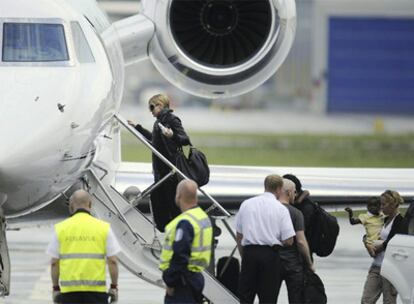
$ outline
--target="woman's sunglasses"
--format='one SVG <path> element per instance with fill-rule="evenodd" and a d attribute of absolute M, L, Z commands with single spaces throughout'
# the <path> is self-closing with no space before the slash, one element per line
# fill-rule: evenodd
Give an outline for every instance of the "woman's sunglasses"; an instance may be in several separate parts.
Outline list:
<path fill-rule="evenodd" d="M 151 112 L 155 109 L 156 105 L 152 104 L 150 104 L 149 107 L 149 109 Z"/>

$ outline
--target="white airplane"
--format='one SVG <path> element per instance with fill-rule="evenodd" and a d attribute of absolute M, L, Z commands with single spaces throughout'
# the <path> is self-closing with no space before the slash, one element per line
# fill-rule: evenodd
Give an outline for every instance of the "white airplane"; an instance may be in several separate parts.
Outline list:
<path fill-rule="evenodd" d="M 74 184 L 93 161 L 102 163 L 113 176 L 119 163 L 119 129 L 112 116 L 118 112 L 122 97 L 125 65 L 149 57 L 167 79 L 188 92 L 204 96 L 231 96 L 249 91 L 271 76 L 282 63 L 292 43 L 295 30 L 295 7 L 293 1 L 253 1 L 249 2 L 237 1 L 230 5 L 222 1 L 142 1 L 142 13 L 113 24 L 109 23 L 105 15 L 92 0 L 2 0 L 0 4 L 1 39 L 0 88 L 2 142 L 0 153 L 1 194 L 5 216 L 17 216 L 49 204 L 63 191 Z M 198 24 L 194 25 L 188 14 L 202 14 Z M 104 154 L 105 147 L 110 149 L 111 157 Z"/>
<path fill-rule="evenodd" d="M 118 114 L 124 88 L 124 66 L 149 58 L 164 77 L 178 87 L 190 93 L 206 97 L 235 96 L 250 91 L 268 79 L 282 64 L 293 42 L 296 25 L 295 0 L 254 0 L 250 1 L 198 0 L 191 1 L 169 0 L 141 0 L 140 13 L 111 24 L 94 0 L 0 0 L 0 11 L 0 171 L 1 242 L 0 250 L 3 268 L 0 279 L 1 294 L 9 294 L 9 260 L 5 233 L 6 225 L 21 227 L 27 221 L 60 219 L 65 209 L 65 198 L 76 188 L 85 187 L 93 194 L 96 202 L 95 214 L 111 222 L 124 250 L 120 258 L 121 262 L 136 275 L 154 284 L 162 285 L 154 261 L 143 262 L 155 245 L 152 225 L 146 218 L 124 200 L 115 189 L 122 191 L 129 185 L 139 185 L 148 182 L 151 172 L 146 165 L 120 164 L 120 130 L 124 122 Z M 238 192 L 240 197 L 262 192 L 261 181 L 268 172 L 297 173 L 310 190 L 327 197 L 338 196 L 366 196 L 392 186 L 406 195 L 413 195 L 413 170 L 380 171 L 376 170 L 280 168 L 234 168 L 212 167 L 212 182 L 205 189 L 224 197 L 235 195 L 242 187 L 244 192 Z M 216 303 L 237 303 L 237 299 L 227 292 L 207 273 L 205 294 Z M 364 188 L 361 182 L 369 186 Z"/>

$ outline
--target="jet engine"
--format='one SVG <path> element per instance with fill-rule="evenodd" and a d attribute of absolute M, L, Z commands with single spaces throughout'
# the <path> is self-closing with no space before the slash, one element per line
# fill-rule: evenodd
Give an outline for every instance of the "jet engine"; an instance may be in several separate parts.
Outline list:
<path fill-rule="evenodd" d="M 143 14 L 155 23 L 155 31 L 148 47 L 148 53 L 153 63 L 162 75 L 177 87 L 192 94 L 208 98 L 228 97 L 243 94 L 260 85 L 276 72 L 285 59 L 293 43 L 296 27 L 296 10 L 294 0 L 143 0 Z"/>

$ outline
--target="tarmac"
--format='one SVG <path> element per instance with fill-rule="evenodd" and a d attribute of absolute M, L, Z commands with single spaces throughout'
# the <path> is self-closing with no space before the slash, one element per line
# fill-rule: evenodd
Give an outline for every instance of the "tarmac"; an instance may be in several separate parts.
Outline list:
<path fill-rule="evenodd" d="M 0 299 L 0 303 L 15 304 L 40 304 L 51 303 L 51 286 L 49 257 L 44 253 L 53 231 L 52 226 L 48 226 L 7 232 L 12 266 L 11 293 L 8 297 Z M 346 219 L 340 217 L 339 222 L 341 230 L 335 250 L 331 256 L 324 258 L 315 257 L 316 271 L 325 284 L 326 293 L 328 297 L 328 303 L 339 304 L 355 304 L 360 302 L 363 286 L 371 261 L 362 244 L 362 237 L 364 230 L 362 226 L 351 226 Z M 163 290 L 148 283 L 134 276 L 121 266 L 119 282 L 119 304 L 142 304 L 163 303 Z M 228 233 L 223 233 L 219 241 L 219 248 L 217 252 L 217 257 L 229 255 L 235 244 Z M 282 285 L 278 304 L 288 304 L 286 288 Z M 232 226 L 234 217 L 229 220 Z M 381 298 L 377 303 L 382 303 Z M 402 303 L 399 299 L 397 303 Z"/>

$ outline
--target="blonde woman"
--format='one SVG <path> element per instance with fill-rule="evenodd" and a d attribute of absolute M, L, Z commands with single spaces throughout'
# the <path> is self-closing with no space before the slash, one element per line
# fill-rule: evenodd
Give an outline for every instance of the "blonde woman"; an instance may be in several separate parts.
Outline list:
<path fill-rule="evenodd" d="M 128 120 L 128 123 L 147 138 L 157 150 L 171 162 L 175 165 L 177 152 L 177 148 L 190 144 L 190 141 L 183 127 L 179 118 L 172 113 L 173 111 L 170 107 L 170 101 L 167 95 L 163 94 L 157 94 L 149 99 L 148 106 L 151 113 L 156 120 L 153 126 L 152 132 L 144 128 L 140 125 Z M 178 182 L 176 177 L 172 176 L 151 193 L 151 199 L 154 215 L 154 220 L 158 229 L 163 232 L 166 225 L 181 212 L 175 204 L 176 187 Z M 152 160 L 154 179 L 155 182 L 159 181 L 172 170 L 166 165 L 153 153 Z"/>
<path fill-rule="evenodd" d="M 386 279 L 380 275 L 381 267 L 384 258 L 384 254 L 388 243 L 395 234 L 400 233 L 406 233 L 404 228 L 403 219 L 399 211 L 399 205 L 404 202 L 399 193 L 395 191 L 388 190 L 380 195 L 381 208 L 385 216 L 384 224 L 380 232 L 380 241 L 375 241 L 374 244 L 366 242 L 365 245 L 369 253 L 374 259 L 367 276 L 361 301 L 362 304 L 371 304 L 376 303 L 381 294 L 383 295 L 383 304 L 396 304 L 397 292 L 393 285 Z"/>

